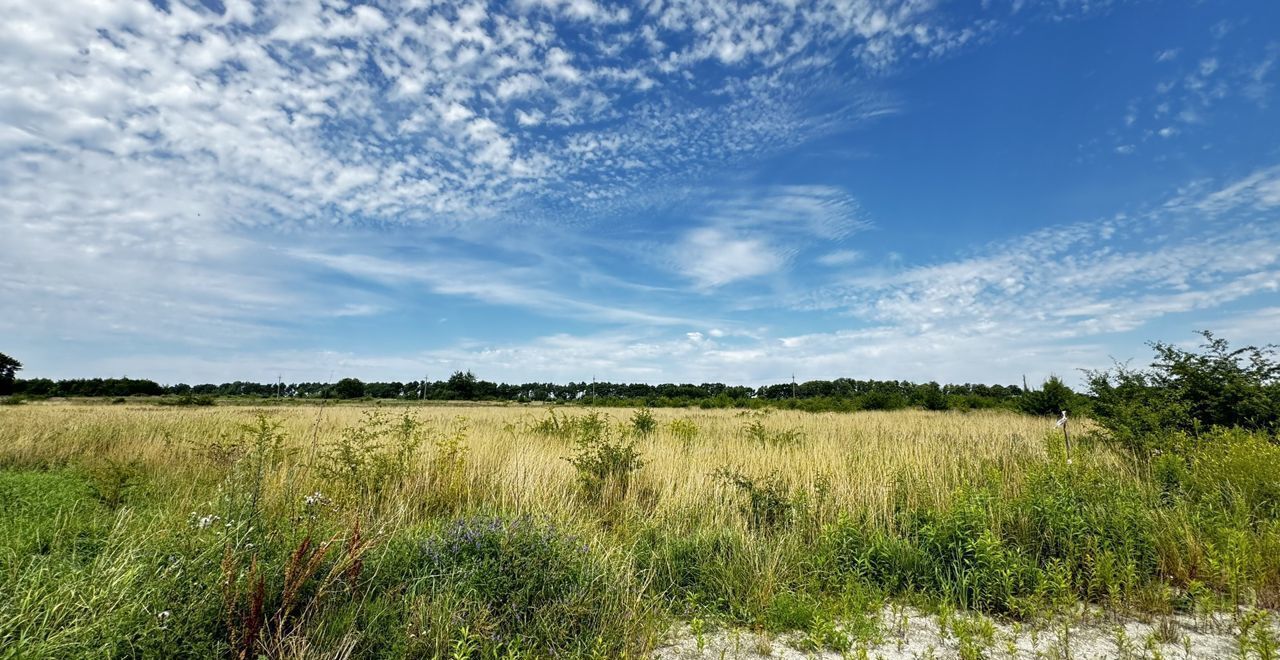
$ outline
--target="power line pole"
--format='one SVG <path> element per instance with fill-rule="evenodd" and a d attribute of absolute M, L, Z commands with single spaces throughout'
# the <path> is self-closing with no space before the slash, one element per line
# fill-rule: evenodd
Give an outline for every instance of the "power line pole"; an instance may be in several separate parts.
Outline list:
<path fill-rule="evenodd" d="M 797 398 L 797 386 L 794 371 L 791 378 L 792 390 L 792 398 L 795 399 Z"/>
<path fill-rule="evenodd" d="M 596 381 L 596 377 L 593 373 L 591 390 L 592 396 L 592 406 L 594 407 L 596 404 L 596 393 L 595 389 Z"/>

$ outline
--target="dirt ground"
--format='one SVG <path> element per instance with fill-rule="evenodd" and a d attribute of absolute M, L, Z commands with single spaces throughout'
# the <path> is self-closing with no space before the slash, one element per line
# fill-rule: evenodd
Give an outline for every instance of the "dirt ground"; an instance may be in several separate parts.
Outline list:
<path fill-rule="evenodd" d="M 807 634 L 772 635 L 745 630 L 719 629 L 696 632 L 696 626 L 685 625 L 674 631 L 670 643 L 656 650 L 654 658 L 664 660 L 704 659 L 836 659 L 851 658 L 918 659 L 939 658 L 1114 659 L 1259 658 L 1263 660 L 1280 657 L 1280 615 L 1265 612 L 1243 613 L 1237 617 L 1224 613 L 1203 616 L 1161 615 L 1140 618 L 1120 616 L 1100 610 L 1087 610 L 1033 626 L 972 615 L 954 615 L 944 618 L 908 608 L 890 606 L 881 613 L 877 633 L 858 639 L 837 625 L 835 639 L 848 638 L 848 650 L 819 649 L 820 644 Z"/>

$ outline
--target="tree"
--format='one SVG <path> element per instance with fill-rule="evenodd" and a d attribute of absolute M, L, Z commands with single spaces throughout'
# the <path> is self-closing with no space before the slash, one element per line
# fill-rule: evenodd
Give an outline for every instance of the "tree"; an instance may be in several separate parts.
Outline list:
<path fill-rule="evenodd" d="M 940 385 L 934 381 L 916 386 L 916 397 L 920 405 L 927 410 L 942 411 L 948 409 L 948 401 Z"/>
<path fill-rule="evenodd" d="M 1114 369 L 1087 373 L 1094 400 L 1095 417 L 1118 440 L 1134 448 L 1149 448 L 1163 436 L 1178 432 L 1194 436 L 1211 427 L 1235 427 L 1273 433 L 1280 430 L 1280 361 L 1276 361 L 1276 346 L 1231 348 L 1228 342 L 1202 330 L 1205 341 L 1196 353 L 1162 342 L 1150 343 L 1156 357 L 1147 370 L 1135 370 L 1119 364 Z"/>
<path fill-rule="evenodd" d="M 334 385 L 334 391 L 337 398 L 348 399 L 362 398 L 365 394 L 365 388 L 364 384 L 361 380 L 354 378 L 344 378 Z"/>
<path fill-rule="evenodd" d="M 0 394 L 7 395 L 13 393 L 14 387 L 16 380 L 16 373 L 22 369 L 23 365 L 15 359 L 5 354 L 0 353 Z"/>
<path fill-rule="evenodd" d="M 1057 415 L 1064 411 L 1079 410 L 1081 402 L 1080 397 L 1073 391 L 1057 376 L 1050 376 L 1039 390 L 1031 390 L 1024 392 L 1019 401 L 1019 407 L 1025 412 L 1035 415 Z"/>
<path fill-rule="evenodd" d="M 472 400 L 476 397 L 477 383 L 477 378 L 472 372 L 468 371 L 464 372 L 458 371 L 452 374 L 446 384 L 452 398 L 459 400 Z"/>

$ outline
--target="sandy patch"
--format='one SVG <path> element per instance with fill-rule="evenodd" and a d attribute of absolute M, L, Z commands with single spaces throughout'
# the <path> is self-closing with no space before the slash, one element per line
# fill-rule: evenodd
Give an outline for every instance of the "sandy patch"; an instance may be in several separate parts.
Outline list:
<path fill-rule="evenodd" d="M 722 629 L 705 631 L 699 636 L 687 623 L 674 631 L 670 643 L 655 651 L 655 659 L 676 660 L 709 658 L 745 660 L 771 658 L 783 660 L 863 658 L 906 659 L 948 658 L 1111 659 L 1267 658 L 1280 656 L 1280 617 L 1273 613 L 1196 616 L 1177 614 L 1139 618 L 1119 616 L 1100 610 L 1090 610 L 1033 625 L 996 620 L 969 613 L 942 618 L 909 608 L 889 606 L 881 612 L 877 633 L 857 640 L 837 626 L 835 640 L 847 635 L 850 647 L 844 652 L 821 648 L 808 634 L 796 633 L 775 636 L 746 630 Z"/>

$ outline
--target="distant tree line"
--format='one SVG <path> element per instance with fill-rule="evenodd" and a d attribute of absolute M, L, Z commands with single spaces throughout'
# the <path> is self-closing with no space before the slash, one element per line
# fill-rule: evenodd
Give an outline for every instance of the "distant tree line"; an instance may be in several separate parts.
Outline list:
<path fill-rule="evenodd" d="M 335 382 L 263 383 L 240 381 L 218 384 L 160 384 L 152 380 L 123 378 L 53 380 L 41 378 L 12 380 L 9 393 L 30 397 L 126 397 L 133 396 L 244 397 L 299 399 L 398 399 L 405 400 L 588 403 L 605 406 L 695 406 L 717 408 L 769 406 L 816 411 L 891 410 L 915 407 L 935 410 L 999 408 L 1016 409 L 1050 415 L 1065 407 L 1078 407 L 1083 400 L 1054 377 L 1039 390 L 1027 391 L 1012 385 L 914 383 L 896 380 L 864 380 L 844 378 L 750 387 L 711 383 L 659 384 L 596 382 L 532 382 L 513 384 L 485 381 L 465 370 L 438 381 L 366 382 L 350 377 Z"/>

